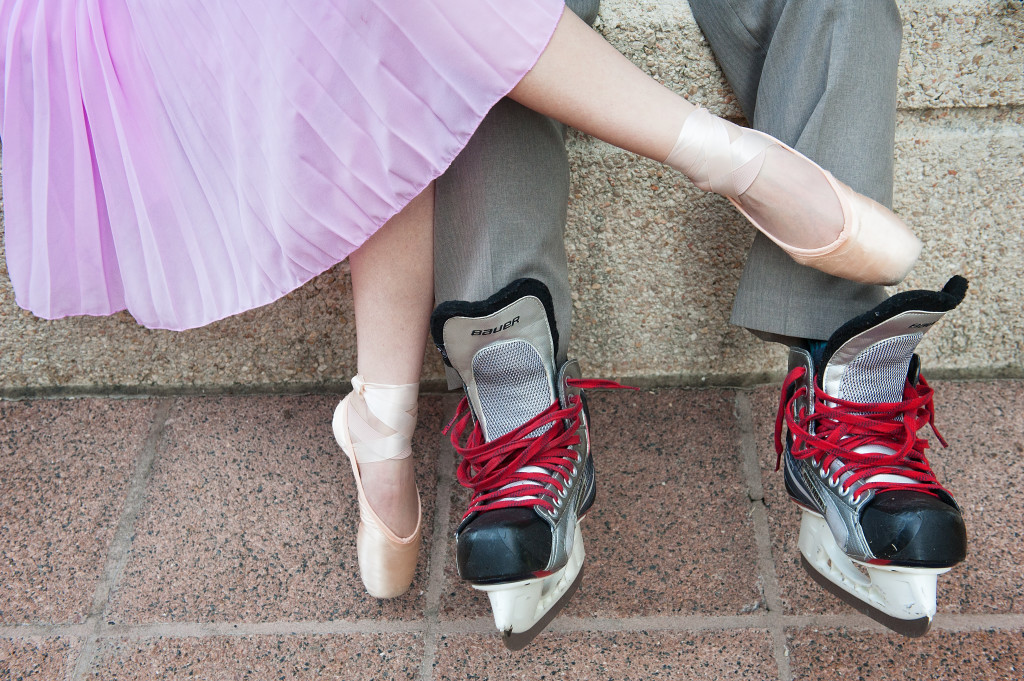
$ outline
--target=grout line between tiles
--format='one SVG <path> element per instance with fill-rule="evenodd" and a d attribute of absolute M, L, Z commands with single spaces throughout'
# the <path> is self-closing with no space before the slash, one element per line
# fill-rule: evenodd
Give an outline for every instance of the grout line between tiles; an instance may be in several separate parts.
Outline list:
<path fill-rule="evenodd" d="M 88 625 L 18 625 L 0 626 L 0 638 L 82 638 L 92 634 L 98 641 L 117 639 L 141 640 L 159 638 L 219 638 L 245 636 L 330 635 L 351 635 L 426 632 L 431 625 L 436 635 L 459 635 L 476 634 L 497 636 L 490 616 L 440 622 L 430 625 L 425 620 L 384 620 L 376 619 L 312 621 L 232 622 L 187 622 L 109 625 L 96 634 Z M 900 642 L 904 639 L 883 626 L 859 614 L 795 615 L 777 616 L 766 612 L 747 615 L 675 615 L 611 618 L 557 617 L 545 631 L 549 633 L 599 632 L 690 632 L 744 630 L 769 630 L 773 622 L 779 622 L 784 629 L 814 628 L 824 630 L 880 633 Z M 964 633 L 984 631 L 1024 632 L 1024 614 L 940 614 L 931 628 L 929 637 L 941 632 Z"/>
<path fill-rule="evenodd" d="M 440 605 L 445 579 L 444 571 L 449 543 L 448 535 L 453 477 L 454 459 L 453 452 L 448 436 L 441 433 L 438 437 L 438 451 L 436 498 L 434 508 L 434 525 L 431 542 L 428 578 L 425 601 L 423 634 L 424 646 L 419 675 L 420 681 L 430 681 L 436 659 L 439 635 L 439 619 Z M 458 399 L 456 395 L 448 394 L 442 402 L 444 416 L 454 412 Z"/>
<path fill-rule="evenodd" d="M 92 631 L 88 624 L 82 624 L 22 624 L 0 625 L 0 638 L 20 638 L 27 637 L 50 638 L 86 638 Z"/>
<path fill-rule="evenodd" d="M 758 572 L 761 578 L 767 610 L 766 622 L 771 636 L 778 672 L 778 681 L 792 681 L 793 676 L 789 662 L 789 654 L 783 615 L 782 602 L 771 544 L 771 537 L 764 497 L 764 493 L 753 425 L 753 417 L 749 394 L 744 391 L 737 391 L 735 399 L 735 414 L 739 435 L 739 446 L 743 461 L 743 469 L 750 498 L 755 540 L 758 553 Z"/>
<path fill-rule="evenodd" d="M 78 660 L 71 675 L 72 681 L 83 679 L 95 656 L 98 642 L 105 627 L 105 618 L 110 596 L 120 580 L 121 574 L 127 562 L 134 534 L 136 521 L 146 499 L 146 492 L 153 468 L 175 400 L 163 399 L 156 402 L 149 431 L 131 476 L 123 510 L 108 551 L 106 563 L 96 588 L 85 626 L 89 633 L 78 656 Z"/>

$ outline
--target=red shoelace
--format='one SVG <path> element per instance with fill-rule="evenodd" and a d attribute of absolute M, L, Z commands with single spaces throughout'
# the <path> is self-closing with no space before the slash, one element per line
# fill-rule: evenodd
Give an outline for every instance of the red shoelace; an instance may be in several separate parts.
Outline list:
<path fill-rule="evenodd" d="M 450 435 L 453 446 L 462 457 L 457 472 L 458 482 L 473 491 L 473 497 L 464 518 L 472 513 L 514 507 L 541 507 L 553 512 L 558 497 L 564 490 L 572 475 L 574 467 L 584 466 L 585 460 L 571 448 L 581 442 L 577 432 L 580 425 L 583 405 L 581 398 L 575 395 L 570 397 L 570 405 L 564 409 L 556 402 L 520 427 L 490 442 L 486 442 L 482 431 L 473 419 L 467 398 L 462 399 L 454 416 L 442 432 Z M 566 384 L 579 389 L 634 389 L 612 381 L 592 379 L 568 379 Z M 465 445 L 461 444 L 468 430 Z M 528 467 L 534 470 L 521 470 Z"/>
<path fill-rule="evenodd" d="M 929 445 L 926 439 L 917 437 L 918 430 L 927 423 L 944 446 L 948 446 L 934 424 L 933 391 L 922 376 L 916 386 L 907 381 L 904 388 L 902 401 L 893 403 L 860 403 L 829 396 L 819 388 L 815 391 L 814 414 L 807 415 L 802 408 L 799 414 L 793 414 L 793 402 L 809 391 L 803 381 L 807 368 L 797 367 L 790 372 L 784 381 L 775 430 L 775 445 L 778 456 L 775 470 L 780 468 L 783 450 L 782 427 L 784 422 L 792 437 L 791 454 L 798 459 L 811 458 L 818 467 L 827 470 L 837 459 L 842 465 L 831 476 L 833 485 L 844 475 L 850 473 L 839 493 L 848 493 L 850 485 L 876 475 L 890 474 L 912 479 L 913 483 L 872 481 L 862 484 L 855 493 L 854 500 L 872 489 L 882 491 L 890 489 L 913 490 L 933 494 L 944 489 L 936 478 L 924 453 Z M 881 446 L 892 450 L 891 454 L 853 451 L 866 445 Z M 796 382 L 798 386 L 787 401 L 786 396 Z M 809 432 L 813 422 L 815 433 Z"/>

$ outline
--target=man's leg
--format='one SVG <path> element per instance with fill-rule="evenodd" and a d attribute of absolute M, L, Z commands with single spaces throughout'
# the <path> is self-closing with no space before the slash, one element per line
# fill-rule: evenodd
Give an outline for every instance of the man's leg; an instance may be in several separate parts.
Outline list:
<path fill-rule="evenodd" d="M 470 506 L 456 533 L 456 561 L 460 576 L 489 595 L 496 624 L 508 648 L 524 647 L 569 600 L 582 578 L 583 545 L 578 522 L 594 500 L 594 470 L 588 447 L 576 363 L 567 361 L 572 309 L 564 236 L 569 186 L 564 126 L 507 98 L 494 107 L 450 169 L 436 181 L 435 228 L 435 309 L 431 324 L 434 340 L 444 353 L 450 387 L 464 387 L 474 420 L 460 419 L 453 428 L 461 455 L 472 465 L 462 483 L 474 492 Z M 529 474 L 516 467 L 495 465 L 514 453 L 543 445 L 538 434 L 563 441 L 575 437 L 578 443 L 561 448 L 563 466 L 551 468 L 551 456 L 528 466 Z M 596 18 L 598 0 L 570 0 L 569 6 L 589 24 Z M 543 488 L 545 481 L 562 492 L 553 500 Z M 501 437 L 501 448 L 489 448 L 488 443 Z M 536 453 L 551 453 L 549 444 Z"/>
<path fill-rule="evenodd" d="M 451 167 L 436 181 L 434 268 L 436 301 L 459 300 L 482 301 L 518 278 L 532 278 L 543 282 L 551 293 L 558 332 L 557 362 L 565 363 L 570 335 L 572 305 L 564 240 L 570 174 L 565 146 L 565 126 L 505 98 L 493 108 Z M 566 5 L 591 25 L 596 19 L 600 0 L 569 0 Z M 449 388 L 461 387 L 461 380 L 449 369 Z"/>
<path fill-rule="evenodd" d="M 790 372 L 783 387 L 786 434 L 783 464 L 787 492 L 803 509 L 799 542 L 802 562 L 816 582 L 892 629 L 911 637 L 925 634 L 936 611 L 936 576 L 964 559 L 967 535 L 958 505 L 932 473 L 916 431 L 930 419 L 932 391 L 920 375 L 915 349 L 923 334 L 963 300 L 967 282 L 956 276 L 940 291 L 908 291 L 886 299 L 882 288 L 856 285 L 798 266 L 760 234 L 747 261 L 731 319 L 761 336 L 791 343 Z M 695 13 L 753 125 L 789 143 L 859 191 L 883 203 L 891 203 L 897 62 L 901 35 L 899 14 L 892 1 L 848 2 L 809 0 L 770 0 L 736 3 L 690 0 Z M 776 447 L 783 447 L 779 428 Z"/>
<path fill-rule="evenodd" d="M 565 362 L 571 319 L 571 304 L 564 236 L 569 186 L 569 172 L 564 140 L 564 125 L 504 98 L 492 109 L 469 143 L 447 172 L 436 181 L 434 269 L 436 303 L 451 300 L 482 301 L 518 278 L 534 278 L 544 283 L 551 292 L 560 339 L 556 353 L 560 362 Z M 449 370 L 449 387 L 460 387 L 463 383 Z"/>
<path fill-rule="evenodd" d="M 902 21 L 892 0 L 845 2 L 830 0 L 766 0 L 743 2 L 736 0 L 691 0 L 692 10 L 753 126 L 774 136 L 810 157 L 852 188 L 886 205 L 891 205 L 897 74 Z M 804 338 L 824 340 L 846 320 L 873 307 L 886 298 L 883 287 L 852 283 L 797 264 L 760 232 L 754 240 L 735 300 L 731 321 L 765 337 L 782 341 Z"/>

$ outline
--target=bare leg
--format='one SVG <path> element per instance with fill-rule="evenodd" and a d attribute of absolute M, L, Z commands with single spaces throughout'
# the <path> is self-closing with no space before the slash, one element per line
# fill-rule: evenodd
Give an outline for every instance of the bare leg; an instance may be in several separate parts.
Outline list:
<path fill-rule="evenodd" d="M 534 67 L 509 95 L 527 106 L 620 147 L 662 162 L 668 157 L 680 139 L 681 127 L 696 107 L 648 77 L 569 11 L 564 14 L 547 48 Z M 817 248 L 833 243 L 843 228 L 843 212 L 834 191 L 814 165 L 779 147 L 769 147 L 750 174 L 757 177 L 736 199 L 761 226 L 784 242 L 800 248 Z M 732 141 L 742 134 L 742 129 L 727 123 L 728 137 Z"/>
<path fill-rule="evenodd" d="M 358 372 L 366 382 L 395 385 L 413 384 L 419 381 L 432 302 L 433 183 L 350 256 L 357 334 Z M 412 457 L 359 464 L 366 499 L 383 522 L 399 536 L 408 536 L 415 528 L 419 515 Z M 352 405 L 371 425 L 376 421 L 361 402 L 353 400 Z"/>

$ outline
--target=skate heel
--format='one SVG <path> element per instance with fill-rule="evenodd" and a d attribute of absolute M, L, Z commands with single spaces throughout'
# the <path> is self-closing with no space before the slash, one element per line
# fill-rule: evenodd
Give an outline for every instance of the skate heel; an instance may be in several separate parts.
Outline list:
<path fill-rule="evenodd" d="M 567 603 L 578 587 L 582 579 L 584 558 L 585 556 L 581 532 L 577 524 L 574 536 L 573 547 L 566 565 L 548 576 L 508 583 L 472 585 L 475 589 L 487 592 L 496 626 L 502 635 L 503 642 L 510 651 L 522 649 L 539 634 Z"/>
<path fill-rule="evenodd" d="M 816 513 L 803 510 L 798 544 L 804 568 L 816 582 L 867 616 L 900 633 L 910 637 L 923 636 L 929 629 L 936 611 L 937 575 L 948 572 L 951 568 L 923 568 L 873 565 L 850 559 L 837 545 L 825 519 Z"/>

